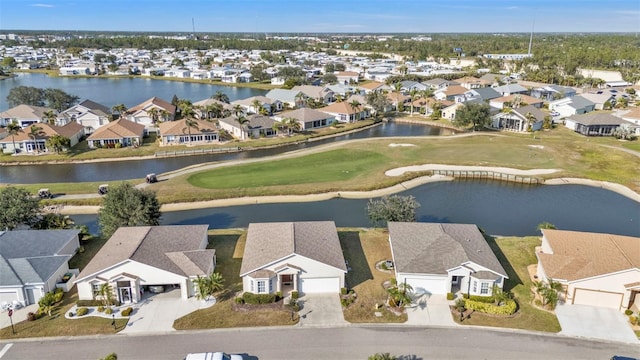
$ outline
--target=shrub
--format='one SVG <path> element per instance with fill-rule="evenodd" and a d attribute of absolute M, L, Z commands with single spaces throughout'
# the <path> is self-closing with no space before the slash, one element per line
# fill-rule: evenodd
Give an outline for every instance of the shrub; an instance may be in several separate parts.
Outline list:
<path fill-rule="evenodd" d="M 493 303 L 495 302 L 495 298 L 492 296 L 484 296 L 472 295 L 464 298 L 467 299 L 478 302 L 489 303 Z"/>
<path fill-rule="evenodd" d="M 633 314 L 633 311 L 629 309 L 626 309 L 624 312 L 625 315 L 629 316 Z"/>
<path fill-rule="evenodd" d="M 633 324 L 634 326 L 638 324 L 638 317 L 634 316 L 629 316 L 629 320 L 632 326 Z"/>
<path fill-rule="evenodd" d="M 291 294 L 291 298 L 294 299 L 298 299 L 299 295 L 298 291 L 292 291 Z"/>
<path fill-rule="evenodd" d="M 235 297 L 235 300 L 234 298 L 236 304 L 244 304 L 244 300 L 242 296 L 237 296 L 239 297 Z"/>
<path fill-rule="evenodd" d="M 446 299 L 449 300 L 453 300 L 454 298 L 454 294 L 450 292 L 448 294 L 447 292 Z"/>
<path fill-rule="evenodd" d="M 133 311 L 132 307 L 129 307 L 121 311 L 122 316 L 128 317 L 132 312 Z"/>
<path fill-rule="evenodd" d="M 346 295 L 347 293 L 347 289 L 344 287 L 342 287 L 340 291 L 341 293 L 341 295 Z"/>
<path fill-rule="evenodd" d="M 68 315 L 69 317 L 73 317 L 76 315 L 72 312 L 69 312 Z"/>
<path fill-rule="evenodd" d="M 102 313 L 103 312 L 105 311 L 105 307 L 103 306 L 99 306 L 97 309 L 97 311 Z"/>
<path fill-rule="evenodd" d="M 266 304 L 275 302 L 276 298 L 274 294 L 257 294 L 249 293 L 250 292 L 243 294 L 244 301 L 245 303 L 250 304 Z"/>
<path fill-rule="evenodd" d="M 111 307 L 107 307 L 105 310 L 105 314 L 111 315 L 113 313 L 113 309 Z"/>
<path fill-rule="evenodd" d="M 88 309 L 85 307 L 81 307 L 77 309 L 77 316 L 83 316 L 87 314 L 88 313 Z"/>
<path fill-rule="evenodd" d="M 516 312 L 517 308 L 517 304 L 514 300 L 510 299 L 506 300 L 502 306 L 498 306 L 490 303 L 478 301 L 467 299 L 465 302 L 465 306 L 467 309 L 483 313 L 499 315 L 510 315 Z"/>
<path fill-rule="evenodd" d="M 56 291 L 54 294 L 54 299 L 56 303 L 61 302 L 63 298 L 64 294 L 64 292 L 60 291 L 61 292 Z M 61 288 L 60 290 L 62 290 Z"/>
<path fill-rule="evenodd" d="M 63 289 L 61 288 L 57 288 L 54 290 L 54 294 L 63 293 Z"/>
<path fill-rule="evenodd" d="M 104 302 L 100 300 L 78 300 L 75 304 L 79 307 L 94 307 L 103 306 Z M 114 301 L 114 305 L 116 306 L 120 306 L 120 304 L 118 301 Z"/>
<path fill-rule="evenodd" d="M 39 317 L 33 312 L 29 312 L 27 315 L 27 320 L 30 321 L 34 321 Z"/>
<path fill-rule="evenodd" d="M 281 291 L 278 291 L 275 293 L 276 299 L 277 302 L 279 300 L 282 299 L 282 293 Z"/>

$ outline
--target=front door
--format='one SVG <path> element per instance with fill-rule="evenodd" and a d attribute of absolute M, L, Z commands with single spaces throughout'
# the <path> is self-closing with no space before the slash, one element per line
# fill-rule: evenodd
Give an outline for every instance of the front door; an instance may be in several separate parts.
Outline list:
<path fill-rule="evenodd" d="M 131 303 L 132 299 L 131 298 L 131 288 L 127 287 L 125 288 L 119 288 L 120 302 L 123 303 Z"/>

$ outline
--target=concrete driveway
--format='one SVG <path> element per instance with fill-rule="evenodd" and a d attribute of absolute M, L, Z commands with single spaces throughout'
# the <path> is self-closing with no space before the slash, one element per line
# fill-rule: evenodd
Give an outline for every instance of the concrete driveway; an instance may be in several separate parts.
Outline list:
<path fill-rule="evenodd" d="M 562 329 L 560 333 L 564 335 L 597 339 L 617 341 L 629 343 L 640 343 L 629 325 L 626 317 L 620 312 L 614 309 L 583 305 L 559 304 L 556 308 L 555 312 Z"/>
<path fill-rule="evenodd" d="M 181 298 L 180 289 L 174 289 L 165 293 L 155 294 L 145 293 L 143 301 L 133 306 L 134 310 L 125 328 L 118 333 L 122 334 L 164 332 L 176 331 L 173 327 L 173 322 L 177 319 L 199 309 L 205 308 L 213 305 L 216 302 L 206 302 L 198 300 L 193 297 L 186 300 Z"/>
<path fill-rule="evenodd" d="M 454 326 L 458 325 L 453 320 L 449 305 L 450 305 L 445 295 L 427 294 L 415 295 L 412 306 L 406 309 L 408 317 L 406 324 L 411 325 L 424 325 L 447 326 Z"/>
<path fill-rule="evenodd" d="M 346 325 L 347 323 L 344 319 L 343 313 L 338 294 L 306 294 L 298 300 L 302 304 L 302 308 L 299 313 L 301 326 L 331 326 Z"/>

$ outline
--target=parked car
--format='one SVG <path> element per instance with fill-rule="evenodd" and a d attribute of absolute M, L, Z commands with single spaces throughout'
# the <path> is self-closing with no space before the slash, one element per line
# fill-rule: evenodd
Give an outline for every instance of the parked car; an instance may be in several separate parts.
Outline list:
<path fill-rule="evenodd" d="M 99 186 L 98 191 L 100 195 L 105 195 L 108 191 L 109 184 L 103 184 Z"/>
<path fill-rule="evenodd" d="M 52 198 L 53 196 L 49 190 L 50 189 L 44 188 L 43 188 L 38 191 L 38 196 L 42 199 L 48 198 Z"/>
<path fill-rule="evenodd" d="M 230 355 L 223 352 L 209 352 L 205 353 L 191 353 L 186 356 L 185 360 L 243 360 L 242 355 Z"/>
<path fill-rule="evenodd" d="M 146 176 L 146 182 L 149 183 L 154 183 L 158 181 L 156 174 L 152 173 Z"/>

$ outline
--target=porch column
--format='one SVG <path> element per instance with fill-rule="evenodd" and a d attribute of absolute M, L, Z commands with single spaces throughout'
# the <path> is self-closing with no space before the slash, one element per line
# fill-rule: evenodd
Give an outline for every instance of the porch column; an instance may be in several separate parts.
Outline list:
<path fill-rule="evenodd" d="M 282 275 L 277 274 L 276 277 L 276 292 L 280 292 L 282 291 L 281 276 Z"/>
<path fill-rule="evenodd" d="M 298 291 L 298 285 L 299 277 L 297 273 L 294 273 L 293 276 L 293 289 L 294 291 Z"/>

